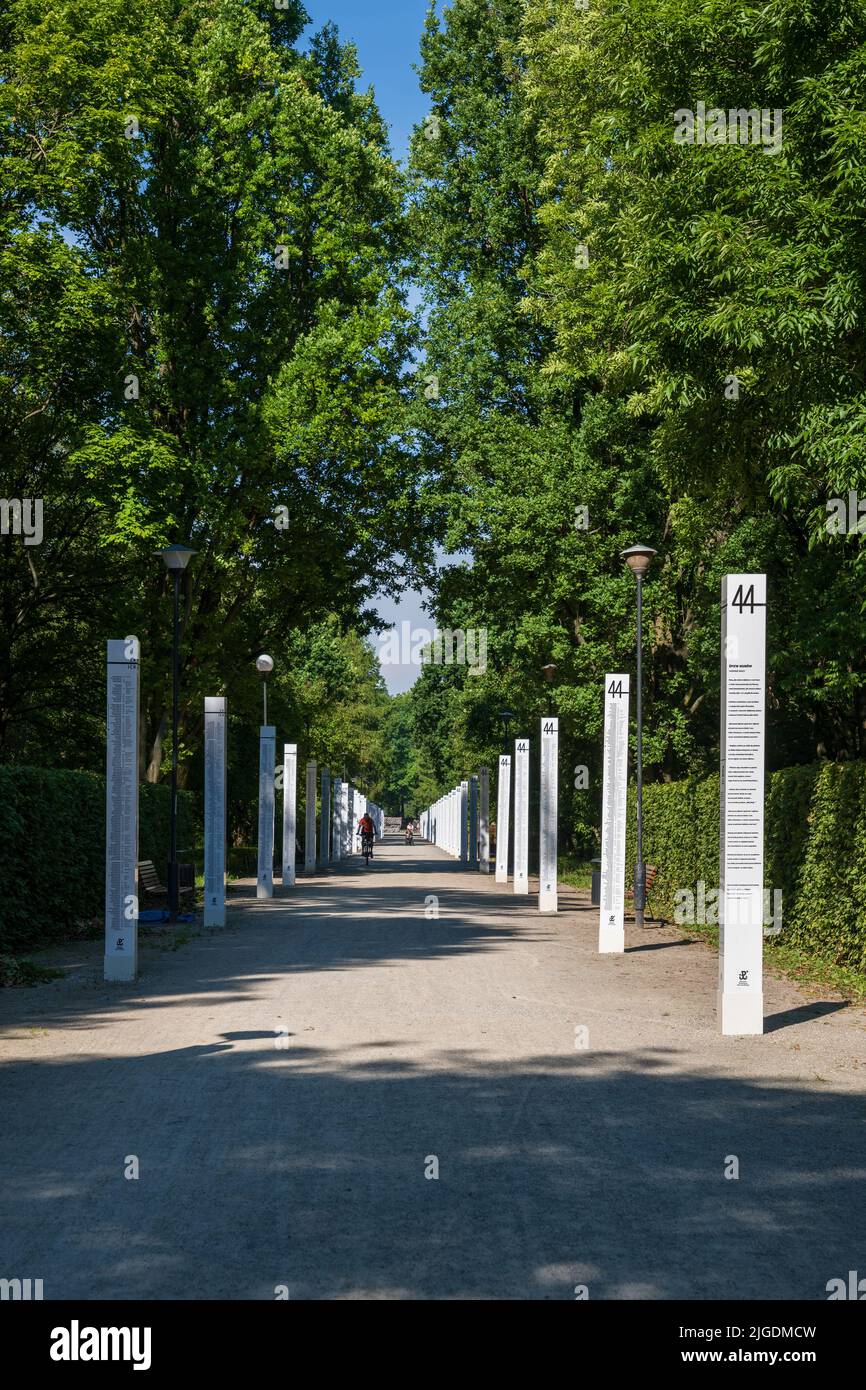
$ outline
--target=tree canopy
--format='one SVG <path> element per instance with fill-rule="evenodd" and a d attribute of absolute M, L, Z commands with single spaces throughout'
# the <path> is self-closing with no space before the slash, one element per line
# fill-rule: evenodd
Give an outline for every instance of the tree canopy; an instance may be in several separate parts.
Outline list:
<path fill-rule="evenodd" d="M 0 758 L 91 765 L 101 761 L 103 638 L 137 631 L 145 653 L 143 771 L 157 779 L 165 752 L 169 623 L 168 586 L 153 552 L 177 538 L 198 549 L 183 592 L 183 764 L 193 776 L 203 694 L 223 690 L 241 713 L 258 698 L 251 662 L 262 648 L 279 658 L 273 698 L 313 754 L 336 765 L 349 756 L 389 808 L 413 810 L 501 750 L 505 708 L 525 733 L 543 712 L 558 712 L 567 769 L 562 815 L 575 838 L 589 835 L 597 812 L 575 785 L 584 766 L 597 792 L 603 674 L 634 662 L 634 585 L 619 552 L 639 540 L 659 552 L 646 588 L 646 777 L 663 780 L 710 769 L 718 757 L 720 576 L 734 570 L 769 574 L 769 755 L 771 766 L 864 755 L 866 630 L 858 487 L 864 491 L 864 142 L 866 15 L 862 3 L 651 0 L 460 0 L 427 14 L 418 73 L 431 107 L 400 170 L 353 50 L 329 25 L 303 47 L 304 9 L 228 0 L 10 0 L 0 21 L 0 440 L 6 498 L 44 498 L 43 543 L 0 539 Z M 440 625 L 488 632 L 486 670 L 428 665 L 411 693 L 389 702 L 365 636 L 375 628 L 375 596 L 428 580 Z M 434 543 L 460 557 L 433 572 Z"/>

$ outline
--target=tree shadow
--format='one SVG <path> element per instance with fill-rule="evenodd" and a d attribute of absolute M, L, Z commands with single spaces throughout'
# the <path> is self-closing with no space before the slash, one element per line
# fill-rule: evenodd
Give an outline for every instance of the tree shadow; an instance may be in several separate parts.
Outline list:
<path fill-rule="evenodd" d="M 575 1285 L 587 1284 L 591 1299 L 824 1299 L 827 1280 L 862 1266 L 865 1221 L 862 1096 L 733 1078 L 696 1069 L 693 1055 L 674 1047 L 621 1054 L 583 1052 L 504 1062 L 473 1048 L 433 1049 L 421 1060 L 400 1055 L 400 1042 L 381 1039 L 344 1048 L 304 1045 L 257 1030 L 143 1055 L 20 1062 L 5 1067 L 2 1266 L 7 1276 L 44 1278 L 46 1298 L 269 1299 L 285 1283 L 292 1298 L 573 1299 Z M 133 1154 L 139 1160 L 138 1180 L 122 1176 Z M 733 1156 L 739 1161 L 739 1179 L 725 1179 Z"/>

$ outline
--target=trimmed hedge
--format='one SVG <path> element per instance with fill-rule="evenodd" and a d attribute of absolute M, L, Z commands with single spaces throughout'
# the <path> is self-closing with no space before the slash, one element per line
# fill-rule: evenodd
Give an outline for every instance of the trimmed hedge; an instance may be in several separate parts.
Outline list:
<path fill-rule="evenodd" d="M 782 940 L 840 966 L 866 970 L 866 762 L 824 763 L 781 770 L 767 778 L 765 812 L 765 888 L 782 889 Z M 644 786 L 644 859 L 659 869 L 651 897 L 654 908 L 672 918 L 678 889 L 695 891 L 699 879 L 709 888 L 718 888 L 720 819 L 718 775 L 702 780 Z M 629 795 L 626 882 L 631 884 L 637 849 L 633 785 Z"/>
<path fill-rule="evenodd" d="M 27 949 L 77 933 L 83 920 L 103 917 L 104 907 L 105 776 L 83 772 L 0 765 L 0 951 Z M 140 789 L 140 859 L 153 859 L 162 877 L 168 852 L 170 820 L 170 788 L 144 783 Z M 195 797 L 184 791 L 179 796 L 179 846 L 183 848 L 196 843 Z"/>

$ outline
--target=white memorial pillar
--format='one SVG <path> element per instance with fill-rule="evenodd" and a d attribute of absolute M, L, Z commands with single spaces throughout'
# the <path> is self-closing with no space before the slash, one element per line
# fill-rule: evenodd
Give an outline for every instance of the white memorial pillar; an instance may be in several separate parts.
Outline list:
<path fill-rule="evenodd" d="M 720 931 L 718 1016 L 721 1033 L 728 1035 L 763 1034 L 763 958 L 765 710 L 766 576 L 762 574 L 725 575 L 722 581 L 721 736 L 721 809 L 719 922 Z"/>
<path fill-rule="evenodd" d="M 314 874 L 316 866 L 316 814 L 317 792 L 317 765 L 315 761 L 308 761 L 306 765 L 305 812 L 305 858 L 304 871 L 306 875 Z"/>
<path fill-rule="evenodd" d="M 204 898 L 203 921 L 205 927 L 225 925 L 226 831 L 226 699 L 222 697 L 204 697 L 204 738 L 205 747 L 204 792 Z"/>
<path fill-rule="evenodd" d="M 351 813 L 350 790 L 348 782 L 343 782 L 341 789 L 341 821 L 340 825 L 341 841 L 341 857 L 351 855 L 351 826 L 350 817 Z"/>
<path fill-rule="evenodd" d="M 529 807 L 529 739 L 516 739 L 515 744 L 514 869 L 513 890 L 515 894 L 529 894 L 528 871 L 528 829 Z"/>
<path fill-rule="evenodd" d="M 478 865 L 478 809 L 479 789 L 477 775 L 469 778 L 469 819 L 468 860 L 470 868 L 477 869 Z"/>
<path fill-rule="evenodd" d="M 138 900 L 137 877 L 139 816 L 139 674 L 140 648 L 137 636 L 107 641 L 107 722 L 104 980 L 109 981 L 134 981 L 138 972 Z"/>
<path fill-rule="evenodd" d="M 624 953 L 624 912 L 629 714 L 630 677 L 626 674 L 615 673 L 605 675 L 605 691 L 601 855 L 601 877 L 598 948 L 600 953 Z"/>
<path fill-rule="evenodd" d="M 462 780 L 458 792 L 458 808 L 459 822 L 458 833 L 459 855 L 461 863 L 466 863 L 468 856 L 468 780 Z"/>
<path fill-rule="evenodd" d="M 258 861 L 257 898 L 271 898 L 273 894 L 273 864 L 275 809 L 275 745 L 276 727 L 262 725 L 260 730 L 259 803 L 258 828 Z"/>
<path fill-rule="evenodd" d="M 332 837 L 332 858 L 335 862 L 339 862 L 342 856 L 342 788 L 343 784 L 341 778 L 335 778 L 333 784 L 333 804 L 331 833 Z"/>
<path fill-rule="evenodd" d="M 297 800 L 297 744 L 284 744 L 283 789 L 282 881 L 283 886 L 293 886 L 296 880 L 295 854 L 296 850 Z"/>
<path fill-rule="evenodd" d="M 549 717 L 541 719 L 540 798 L 539 881 L 539 912 L 549 914 L 558 912 L 558 718 Z"/>
<path fill-rule="evenodd" d="M 500 883 L 508 883 L 510 817 L 510 801 L 511 759 L 510 755 L 499 755 L 497 796 L 496 849 L 496 859 L 495 882 Z"/>
<path fill-rule="evenodd" d="M 489 813 L 489 771 L 488 767 L 481 767 L 479 774 L 479 796 L 480 800 L 479 821 L 480 850 L 479 857 L 479 871 L 484 874 L 490 874 Z"/>
<path fill-rule="evenodd" d="M 319 867 L 328 867 L 330 856 L 330 772 L 329 768 L 322 768 L 321 773 L 321 820 L 319 840 Z"/>

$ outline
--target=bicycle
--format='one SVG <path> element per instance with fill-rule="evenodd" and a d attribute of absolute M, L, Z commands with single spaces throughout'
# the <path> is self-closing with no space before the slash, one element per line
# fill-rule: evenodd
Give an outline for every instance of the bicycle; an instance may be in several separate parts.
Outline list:
<path fill-rule="evenodd" d="M 365 859 L 365 866 L 368 867 L 370 858 L 373 854 L 374 836 L 368 832 L 362 835 L 361 844 L 361 850 Z"/>

